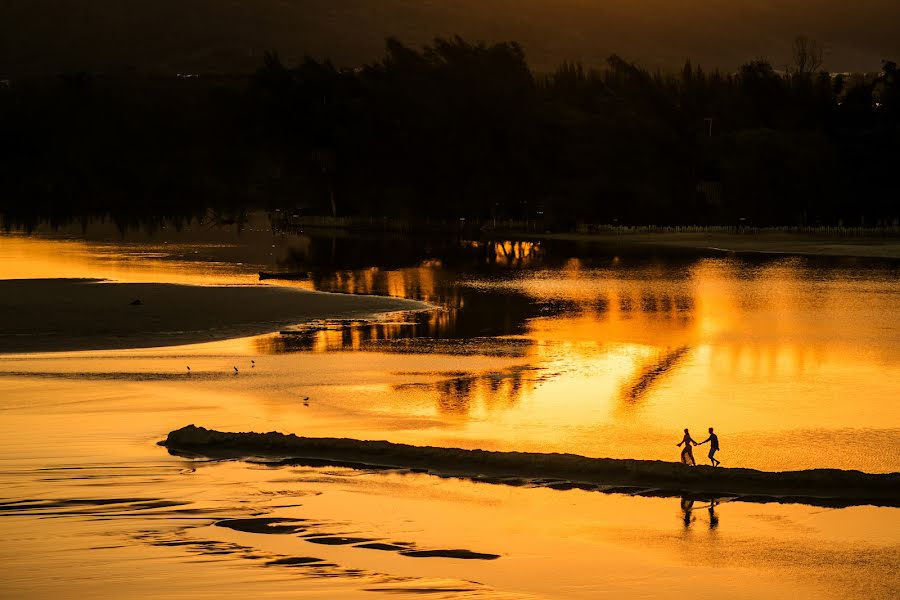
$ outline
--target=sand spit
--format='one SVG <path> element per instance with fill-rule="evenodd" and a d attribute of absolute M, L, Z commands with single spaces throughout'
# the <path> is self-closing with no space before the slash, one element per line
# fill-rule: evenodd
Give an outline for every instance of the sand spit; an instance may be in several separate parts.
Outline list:
<path fill-rule="evenodd" d="M 281 464 L 334 465 L 369 469 L 376 468 L 403 469 L 449 477 L 458 477 L 511 485 L 539 485 L 559 489 L 582 489 L 655 496 L 699 496 L 734 497 L 746 501 L 769 502 L 796 502 L 826 506 L 844 506 L 868 504 L 883 506 L 900 506 L 900 473 L 878 474 L 830 469 L 818 469 L 788 472 L 769 472 L 737 468 L 689 467 L 671 462 L 621 459 L 592 458 L 571 454 L 552 454 L 474 450 L 414 446 L 380 441 L 328 438 L 308 438 L 278 433 L 225 433 L 190 425 L 169 433 L 167 439 L 159 443 L 173 454 L 217 458 L 257 457 L 271 459 Z"/>
<path fill-rule="evenodd" d="M 377 313 L 428 308 L 428 304 L 416 301 L 383 297 L 322 293 L 269 285 L 251 286 L 200 286 L 148 283 L 111 283 L 98 280 L 64 279 L 0 280 L 0 353 L 151 347 L 204 342 L 276 331 L 289 325 L 324 318 L 364 318 Z"/>

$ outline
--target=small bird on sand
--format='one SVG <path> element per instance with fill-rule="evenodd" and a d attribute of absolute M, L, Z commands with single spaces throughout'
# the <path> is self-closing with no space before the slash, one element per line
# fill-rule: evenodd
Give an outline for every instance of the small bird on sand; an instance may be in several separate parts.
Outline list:
<path fill-rule="evenodd" d="M 237 367 L 235 366 L 232 368 L 234 369 L 234 373 L 237 374 L 239 371 Z"/>
<path fill-rule="evenodd" d="M 188 374 L 190 374 L 191 370 L 190 366 L 186 366 L 186 371 L 187 369 Z"/>
<path fill-rule="evenodd" d="M 309 397 L 307 396 L 308 397 L 304 397 L 303 400 L 304 406 L 309 406 Z"/>
<path fill-rule="evenodd" d="M 255 367 L 255 360 L 251 360 L 250 363 L 251 361 L 251 368 Z"/>

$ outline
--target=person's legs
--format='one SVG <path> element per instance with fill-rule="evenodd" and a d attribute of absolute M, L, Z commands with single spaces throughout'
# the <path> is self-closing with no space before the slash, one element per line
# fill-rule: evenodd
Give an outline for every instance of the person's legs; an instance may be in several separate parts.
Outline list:
<path fill-rule="evenodd" d="M 718 466 L 719 462 L 714 456 L 717 450 L 718 449 L 711 448 L 709 452 L 708 456 L 711 462 L 712 466 Z"/>

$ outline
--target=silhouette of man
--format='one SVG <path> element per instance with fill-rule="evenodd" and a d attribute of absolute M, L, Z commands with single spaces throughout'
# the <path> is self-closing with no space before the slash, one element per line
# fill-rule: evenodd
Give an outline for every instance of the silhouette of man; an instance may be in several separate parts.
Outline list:
<path fill-rule="evenodd" d="M 708 430 L 709 432 L 709 436 L 706 440 L 699 442 L 698 446 L 710 442 L 710 449 L 708 455 L 711 462 L 712 466 L 719 466 L 720 462 L 714 456 L 719 449 L 719 443 L 717 435 L 714 432 L 714 430 L 711 426 Z"/>

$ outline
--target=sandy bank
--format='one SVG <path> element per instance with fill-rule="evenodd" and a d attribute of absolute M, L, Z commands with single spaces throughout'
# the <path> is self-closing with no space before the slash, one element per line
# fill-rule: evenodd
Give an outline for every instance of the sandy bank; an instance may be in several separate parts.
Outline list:
<path fill-rule="evenodd" d="M 0 280 L 0 353 L 148 347 L 183 344 L 265 333 L 292 324 L 323 318 L 360 318 L 381 312 L 428 308 L 426 303 L 395 298 L 319 293 L 274 286 L 210 287 L 148 283 L 106 283 L 95 280 L 46 279 L 42 280 Z M 140 298 L 141 305 L 130 304 Z"/>
<path fill-rule="evenodd" d="M 737 234 L 720 233 L 642 233 L 550 234 L 523 236 L 538 239 L 554 239 L 615 245 L 641 245 L 714 250 L 728 252 L 785 254 L 900 259 L 900 239 L 891 237 L 823 237 L 814 235 L 771 233 Z"/>
<path fill-rule="evenodd" d="M 657 461 L 592 458 L 577 455 L 487 451 L 415 446 L 379 441 L 326 438 L 307 438 L 277 433 L 223 433 L 191 425 L 169 433 L 163 444 L 172 454 L 205 456 L 214 458 L 255 456 L 276 459 L 286 463 L 315 465 L 322 464 L 369 468 L 373 467 L 411 469 L 441 476 L 460 477 L 511 485 L 540 485 L 561 489 L 583 489 L 646 495 L 732 496 L 751 501 L 799 502 L 829 506 L 864 504 L 900 507 L 900 473 L 876 474 L 830 469 L 819 469 L 789 472 L 770 472 L 735 468 L 689 467 L 676 463 Z"/>

